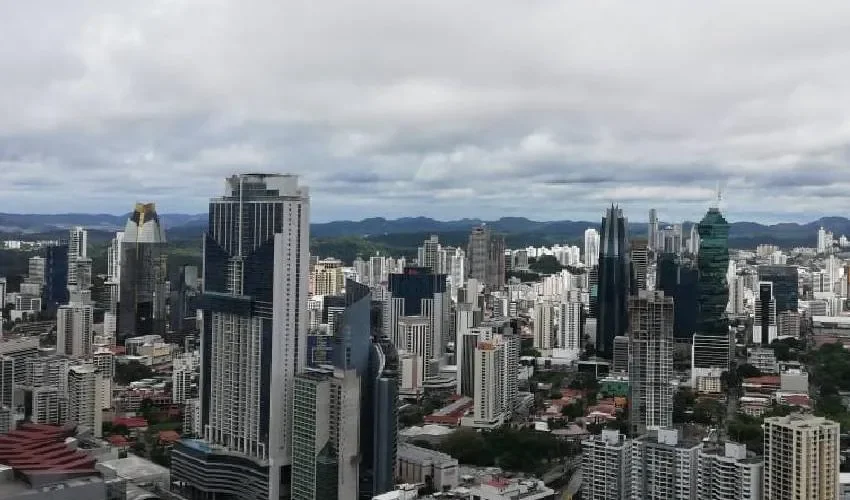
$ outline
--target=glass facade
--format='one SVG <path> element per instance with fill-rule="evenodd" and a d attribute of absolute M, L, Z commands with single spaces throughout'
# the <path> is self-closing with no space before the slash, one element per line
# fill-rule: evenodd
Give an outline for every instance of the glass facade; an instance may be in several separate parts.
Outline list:
<path fill-rule="evenodd" d="M 797 312 L 798 308 L 799 291 L 798 280 L 798 267 L 789 265 L 762 265 L 758 267 L 758 275 L 759 281 L 765 281 L 773 283 L 773 292 L 776 303 L 776 312 L 791 311 Z"/>
<path fill-rule="evenodd" d="M 696 329 L 698 306 L 698 271 L 690 262 L 679 257 L 673 253 L 662 253 L 658 259 L 656 281 L 656 289 L 661 290 L 667 295 L 674 297 L 674 338 L 680 340 L 691 339 Z"/>
<path fill-rule="evenodd" d="M 698 274 L 698 309 L 697 332 L 707 335 L 728 336 L 728 327 L 725 312 L 728 302 L 728 289 L 726 280 L 729 258 L 728 239 L 729 225 L 717 207 L 711 207 L 698 226 L 698 231 L 700 239 L 700 246 L 697 262 Z"/>
<path fill-rule="evenodd" d="M 627 221 L 623 214 L 622 210 L 612 205 L 608 210 L 602 222 L 598 276 L 598 291 L 597 296 L 598 312 L 596 350 L 599 355 L 609 359 L 613 358 L 613 343 L 615 337 L 626 335 L 628 320 L 628 297 L 632 287 L 631 270 Z"/>
<path fill-rule="evenodd" d="M 60 305 L 67 304 L 69 300 L 69 292 L 67 287 L 68 271 L 68 252 L 69 248 L 67 244 L 58 245 L 47 247 L 45 254 L 45 267 L 44 306 L 52 315 Z"/>

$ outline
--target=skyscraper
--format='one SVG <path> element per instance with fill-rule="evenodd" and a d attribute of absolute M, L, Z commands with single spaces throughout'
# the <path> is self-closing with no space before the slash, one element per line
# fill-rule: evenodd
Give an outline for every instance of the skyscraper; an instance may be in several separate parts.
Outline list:
<path fill-rule="evenodd" d="M 93 308 L 90 304 L 76 303 L 59 306 L 57 313 L 57 344 L 56 349 L 57 353 L 73 357 L 89 357 L 92 353 L 93 327 Z"/>
<path fill-rule="evenodd" d="M 291 464 L 292 406 L 295 374 L 306 364 L 307 306 L 309 278 L 309 196 L 307 187 L 299 185 L 297 175 L 243 174 L 226 179 L 224 196 L 210 200 L 208 231 L 204 239 L 203 297 L 204 328 L 202 333 L 200 394 L 203 441 L 184 441 L 172 450 L 172 480 L 186 496 L 219 494 L 241 499 L 271 498 L 276 500 L 285 489 L 284 468 Z"/>
<path fill-rule="evenodd" d="M 370 499 L 377 495 L 391 491 L 394 487 L 394 471 L 396 460 L 398 441 L 398 420 L 399 364 L 398 353 L 388 338 L 373 337 L 362 409 L 361 428 L 360 499 Z"/>
<path fill-rule="evenodd" d="M 659 223 L 656 208 L 649 209 L 648 235 L 647 244 L 649 249 L 656 251 L 659 249 Z"/>
<path fill-rule="evenodd" d="M 698 271 L 690 260 L 672 253 L 661 253 L 657 259 L 656 284 L 655 289 L 663 291 L 666 296 L 672 296 L 674 300 L 674 337 L 681 341 L 690 341 L 695 333 L 698 308 Z"/>
<path fill-rule="evenodd" d="M 118 313 L 118 340 L 122 345 L 126 338 L 151 334 L 165 337 L 168 318 L 166 316 L 166 301 L 168 296 L 165 245 L 166 245 L 165 232 L 154 205 L 138 203 L 127 221 L 121 246 L 121 260 L 120 291 Z"/>
<path fill-rule="evenodd" d="M 477 280 L 492 289 L 501 289 L 505 281 L 505 242 L 502 236 L 493 234 L 488 226 L 483 225 L 474 228 L 470 234 L 467 254 L 469 273 L 469 277 Z"/>
<path fill-rule="evenodd" d="M 533 313 L 533 347 L 538 350 L 550 352 L 553 346 L 554 304 L 549 301 L 539 301 L 534 304 Z"/>
<path fill-rule="evenodd" d="M 474 372 L 475 376 L 474 399 L 474 418 L 476 426 L 493 427 L 503 424 L 506 415 L 504 411 L 505 385 L 505 370 L 506 344 L 502 343 L 500 337 L 492 340 L 479 340 L 475 352 Z"/>
<path fill-rule="evenodd" d="M 621 209 L 613 205 L 607 211 L 603 219 L 600 246 L 598 289 L 598 312 L 596 350 L 602 356 L 610 359 L 613 355 L 613 341 L 614 337 L 626 334 L 628 319 L 628 297 L 631 287 L 631 270 L 627 221 Z"/>
<path fill-rule="evenodd" d="M 785 417 L 769 417 L 764 419 L 764 479 L 763 498 L 774 500 L 832 500 L 838 498 L 840 456 L 839 451 L 840 427 L 838 423 L 820 417 L 793 414 Z"/>
<path fill-rule="evenodd" d="M 419 248 L 418 263 L 420 267 L 430 268 L 434 274 L 443 273 L 445 270 L 441 267 L 438 259 L 440 247 L 439 241 L 437 235 L 432 235 L 423 242 L 423 246 Z"/>
<path fill-rule="evenodd" d="M 592 227 L 585 230 L 584 237 L 584 263 L 586 267 L 593 267 L 597 265 L 599 260 L 599 254 L 600 236 L 598 231 Z"/>
<path fill-rule="evenodd" d="M 697 264 L 699 273 L 698 284 L 699 307 L 698 314 L 697 331 L 703 334 L 722 336 L 728 335 L 728 330 L 725 312 L 728 301 L 728 290 L 726 279 L 729 257 L 728 242 L 729 226 L 718 207 L 714 206 L 710 208 L 706 215 L 699 224 L 698 231 L 701 240 Z"/>
<path fill-rule="evenodd" d="M 755 301 L 753 329 L 753 343 L 768 346 L 777 336 L 777 325 L 776 302 L 773 291 L 773 283 L 769 282 L 760 282 L 758 288 L 758 294 Z"/>
<path fill-rule="evenodd" d="M 632 292 L 639 290 L 647 290 L 647 276 L 649 260 L 648 254 L 648 250 L 646 242 L 641 240 L 636 240 L 631 242 L 630 257 L 633 269 L 633 275 Z"/>
<path fill-rule="evenodd" d="M 672 425 L 673 375 L 673 332 L 674 310 L 672 297 L 665 296 L 663 292 L 640 291 L 638 295 L 630 297 L 629 302 L 629 383 L 629 421 L 633 436 L 642 434 L 648 429 L 661 429 Z"/>
<path fill-rule="evenodd" d="M 44 300 L 44 307 L 51 313 L 55 312 L 59 306 L 68 303 L 69 299 L 68 281 L 69 261 L 68 245 L 64 244 L 48 246 L 45 251 L 45 279 L 43 296 Z"/>
<path fill-rule="evenodd" d="M 773 291 L 776 302 L 776 310 L 777 314 L 785 311 L 790 311 L 797 312 L 798 308 L 799 290 L 799 278 L 798 267 L 791 265 L 762 265 L 758 267 L 758 280 L 765 282 L 771 282 L 773 285 Z"/>

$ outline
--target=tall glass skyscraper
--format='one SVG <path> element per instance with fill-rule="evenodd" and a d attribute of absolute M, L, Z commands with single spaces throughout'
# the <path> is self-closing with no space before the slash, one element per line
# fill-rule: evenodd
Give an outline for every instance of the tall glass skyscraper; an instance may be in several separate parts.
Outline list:
<path fill-rule="evenodd" d="M 612 205 L 607 211 L 602 223 L 600 247 L 597 302 L 598 312 L 596 350 L 599 355 L 609 359 L 613 358 L 613 349 L 614 337 L 626 335 L 628 321 L 628 299 L 631 288 L 631 273 L 630 254 L 627 219 L 623 215 L 622 209 Z"/>
<path fill-rule="evenodd" d="M 760 265 L 758 268 L 758 277 L 759 281 L 767 281 L 773 283 L 773 291 L 776 302 L 776 312 L 791 311 L 795 312 L 798 310 L 799 288 L 798 282 L 799 278 L 798 267 L 790 265 Z"/>
<path fill-rule="evenodd" d="M 725 313 L 728 302 L 728 289 L 726 281 L 726 274 L 728 269 L 729 255 L 728 243 L 729 225 L 721 213 L 718 206 L 710 208 L 698 226 L 700 241 L 699 254 L 697 258 L 698 278 L 698 310 L 697 331 L 703 335 L 722 336 L 728 335 L 728 328 Z"/>
<path fill-rule="evenodd" d="M 121 270 L 118 315 L 118 341 L 121 345 L 127 338 L 151 334 L 165 336 L 168 319 L 166 306 L 168 293 L 166 261 L 167 263 L 165 232 L 153 203 L 136 205 L 125 227 L 124 238 L 121 248 Z"/>
<path fill-rule="evenodd" d="M 287 469 L 291 464 L 292 406 L 295 374 L 304 368 L 308 320 L 306 316 L 309 284 L 309 192 L 294 175 L 244 174 L 226 179 L 224 196 L 210 200 L 208 231 L 204 239 L 204 262 L 203 269 L 200 400 L 203 440 L 184 440 L 172 450 L 172 484 L 188 498 L 278 499 L 286 490 Z"/>

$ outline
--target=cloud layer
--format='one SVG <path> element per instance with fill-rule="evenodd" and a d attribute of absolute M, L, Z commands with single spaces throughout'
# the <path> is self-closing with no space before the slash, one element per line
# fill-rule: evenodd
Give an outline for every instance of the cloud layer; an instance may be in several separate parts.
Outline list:
<path fill-rule="evenodd" d="M 219 194 L 224 176 L 237 171 L 284 171 L 302 174 L 312 187 L 315 220 L 385 216 L 425 215 L 441 218 L 521 215 L 536 219 L 599 218 L 606 203 L 621 202 L 636 221 L 653 205 L 669 218 L 695 218 L 705 210 L 719 181 L 724 185 L 730 219 L 805 220 L 824 214 L 847 215 L 850 196 L 850 2 L 827 0 L 811 3 L 781 0 L 729 1 L 495 0 L 466 2 L 391 0 L 317 2 L 313 0 L 83 0 L 33 0 L 0 6 L 0 174 L 0 212 L 125 211 L 138 199 L 158 201 L 162 211 L 204 211 L 206 198 Z"/>

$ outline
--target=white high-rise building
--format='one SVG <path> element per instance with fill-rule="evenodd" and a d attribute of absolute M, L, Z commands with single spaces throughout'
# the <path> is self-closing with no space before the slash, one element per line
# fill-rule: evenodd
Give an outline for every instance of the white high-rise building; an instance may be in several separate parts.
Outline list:
<path fill-rule="evenodd" d="M 423 316 L 401 316 L 398 321 L 398 329 L 400 344 L 396 344 L 397 349 L 404 350 L 421 356 L 426 363 L 433 359 L 433 336 L 431 333 L 431 323 L 430 318 Z M 426 376 L 436 375 L 431 370 L 426 370 Z"/>
<path fill-rule="evenodd" d="M 172 376 L 172 400 L 174 403 L 181 404 L 185 403 L 190 393 L 192 378 L 198 374 L 200 367 L 200 359 L 197 352 L 187 353 L 175 359 L 173 363 Z"/>
<path fill-rule="evenodd" d="M 60 306 L 57 311 L 57 353 L 73 357 L 89 357 L 92 353 L 93 327 L 93 309 L 92 305 L 75 303 Z"/>
<path fill-rule="evenodd" d="M 658 429 L 633 440 L 631 444 L 631 489 L 630 494 L 632 500 L 696 500 L 699 452 L 704 444 L 698 439 L 683 439 L 677 429 Z"/>
<path fill-rule="evenodd" d="M 70 229 L 69 233 L 68 252 L 69 258 L 74 257 L 80 257 L 84 258 L 87 257 L 87 233 L 86 229 L 80 226 L 76 226 Z"/>
<path fill-rule="evenodd" d="M 598 265 L 599 254 L 600 236 L 598 231 L 593 228 L 587 228 L 584 234 L 584 262 L 587 267 L 592 267 Z"/>
<path fill-rule="evenodd" d="M 581 303 L 579 294 L 574 291 L 570 291 L 564 299 L 558 306 L 558 313 L 557 348 L 570 351 L 580 351 L 582 341 L 581 336 L 582 324 L 581 326 L 583 304 Z"/>
<path fill-rule="evenodd" d="M 777 325 L 776 300 L 774 295 L 772 282 L 767 281 L 758 283 L 758 293 L 755 298 L 754 317 L 752 332 L 752 342 L 757 345 L 768 345 L 776 339 L 778 330 Z"/>
<path fill-rule="evenodd" d="M 820 227 L 817 233 L 817 253 L 825 253 L 827 250 L 827 233 L 823 227 Z"/>
<path fill-rule="evenodd" d="M 647 245 L 650 250 L 659 250 L 659 222 L 656 209 L 653 208 L 649 210 L 648 231 L 648 238 Z"/>
<path fill-rule="evenodd" d="M 117 305 L 120 298 L 120 285 L 122 252 L 122 247 L 124 239 L 124 232 L 117 232 L 109 247 L 107 255 L 107 277 L 104 285 L 108 294 L 110 307 L 108 313 L 114 317 L 117 313 Z M 117 330 L 117 319 L 114 326 Z M 111 335 L 115 335 L 115 330 L 113 330 Z"/>
<path fill-rule="evenodd" d="M 370 269 L 369 278 L 369 285 L 373 287 L 379 286 L 387 281 L 388 277 L 387 261 L 386 257 L 378 255 L 370 257 L 369 265 Z"/>
<path fill-rule="evenodd" d="M 793 414 L 785 417 L 769 417 L 764 419 L 764 477 L 763 498 L 774 500 L 833 500 L 838 498 L 839 490 L 839 474 L 840 458 L 839 449 L 840 427 L 838 423 L 820 417 Z"/>
<path fill-rule="evenodd" d="M 94 365 L 90 364 L 71 366 L 68 373 L 68 420 L 90 429 L 96 437 L 102 437 L 102 411 L 104 407 L 104 385 L 107 381 L 106 377 L 101 376 Z"/>
<path fill-rule="evenodd" d="M 104 348 L 100 348 L 93 353 L 92 360 L 93 363 L 97 368 L 99 372 L 110 379 L 114 378 L 115 372 L 115 355 L 110 349 Z"/>
<path fill-rule="evenodd" d="M 629 500 L 631 487 L 630 465 L 631 461 L 631 442 L 619 431 L 606 429 L 599 435 L 592 436 L 582 442 L 582 497 L 588 500 Z"/>
<path fill-rule="evenodd" d="M 648 291 L 640 290 L 638 296 L 629 297 L 629 376 L 630 424 L 633 435 L 643 434 L 646 430 L 666 428 L 672 425 L 673 397 L 673 325 L 674 311 L 673 298 L 665 295 L 660 291 Z"/>
<path fill-rule="evenodd" d="M 61 389 L 55 386 L 39 386 L 32 388 L 31 396 L 31 419 L 33 423 L 49 425 L 61 425 L 65 423 L 65 415 L 67 411 L 67 402 L 65 394 Z"/>
<path fill-rule="evenodd" d="M 746 445 L 728 442 L 722 447 L 716 447 L 701 450 L 698 458 L 697 499 L 728 500 L 761 500 L 764 466 L 762 457 L 748 456 Z"/>
<path fill-rule="evenodd" d="M 91 283 L 91 259 L 87 259 L 87 232 L 82 226 L 77 226 L 70 229 L 69 233 L 68 252 L 68 264 L 67 285 L 69 288 L 74 287 L 84 290 L 90 289 Z"/>
<path fill-rule="evenodd" d="M 335 370 L 311 371 L 296 375 L 293 425 L 292 429 L 293 445 L 291 500 L 312 500 L 325 499 L 356 500 L 358 492 L 360 447 L 360 379 L 354 370 Z"/>
<path fill-rule="evenodd" d="M 292 407 L 295 375 L 306 367 L 309 287 L 309 190 L 293 175 L 265 174 L 241 174 L 226 179 L 224 195 L 210 200 L 209 215 L 210 225 L 204 241 L 203 293 L 215 295 L 215 300 L 203 308 L 204 333 L 201 338 L 202 364 L 200 379 L 200 396 L 207 453 L 202 456 L 176 445 L 172 452 L 172 479 L 180 482 L 186 496 L 230 493 L 237 490 L 252 498 L 280 498 L 283 468 L 291 464 Z"/>
<path fill-rule="evenodd" d="M 475 352 L 474 375 L 475 379 L 474 394 L 474 425 L 482 427 L 496 427 L 503 424 L 505 417 L 505 405 L 504 400 L 505 394 L 505 359 L 506 353 L 505 346 L 499 337 L 492 340 L 479 340 Z"/>
<path fill-rule="evenodd" d="M 552 303 L 548 301 L 534 303 L 533 314 L 533 329 L 534 337 L 533 342 L 534 348 L 541 351 L 550 352 L 553 346 L 554 318 L 554 308 Z"/>

